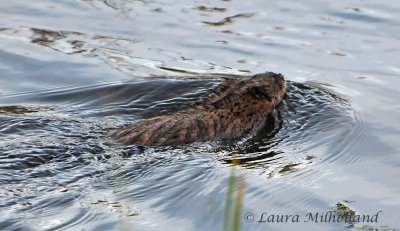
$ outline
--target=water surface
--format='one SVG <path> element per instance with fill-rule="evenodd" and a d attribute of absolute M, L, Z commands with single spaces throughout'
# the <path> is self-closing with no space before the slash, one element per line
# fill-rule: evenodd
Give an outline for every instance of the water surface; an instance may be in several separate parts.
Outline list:
<path fill-rule="evenodd" d="M 400 105 L 397 99 L 400 82 L 399 54 L 400 40 L 398 12 L 400 4 L 395 1 L 356 1 L 336 2 L 308 0 L 300 3 L 285 1 L 185 1 L 77 0 L 73 1 L 15 1 L 1 4 L 0 20 L 0 229 L 8 230 L 222 230 L 229 179 L 233 162 L 239 163 L 235 170 L 245 182 L 242 215 L 252 213 L 256 217 L 252 223 L 241 219 L 241 230 L 367 230 L 371 228 L 395 230 L 400 228 L 399 138 Z M 266 71 L 283 73 L 288 81 L 288 93 L 281 105 L 271 116 L 269 124 L 257 135 L 228 143 L 197 143 L 179 147 L 145 148 L 118 144 L 108 135 L 120 126 L 159 114 L 173 112 L 189 106 L 226 78 L 239 78 Z M 326 222 L 257 222 L 262 214 L 301 214 L 326 212 L 337 208 L 337 203 L 343 203 L 358 214 L 374 214 L 381 211 L 378 222 L 353 224 Z"/>

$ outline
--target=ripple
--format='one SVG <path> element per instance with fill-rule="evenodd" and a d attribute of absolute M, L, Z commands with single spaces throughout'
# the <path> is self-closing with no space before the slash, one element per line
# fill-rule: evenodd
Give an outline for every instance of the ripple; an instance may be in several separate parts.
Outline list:
<path fill-rule="evenodd" d="M 315 83 L 304 83 L 288 82 L 288 90 L 287 95 L 282 103 L 274 113 L 270 116 L 269 121 L 263 130 L 253 137 L 245 138 L 235 144 L 230 144 L 220 147 L 220 149 L 229 151 L 229 158 L 222 157 L 222 161 L 226 163 L 231 163 L 233 159 L 238 161 L 242 167 L 253 169 L 263 169 L 265 174 L 269 176 L 277 176 L 295 173 L 307 168 L 306 166 L 314 162 L 316 158 L 331 161 L 361 161 L 363 158 L 362 154 L 351 159 L 346 158 L 345 154 L 353 145 L 351 137 L 356 137 L 364 132 L 356 130 L 360 123 L 360 119 L 351 109 L 350 103 L 345 99 L 324 87 Z M 316 151 L 322 147 L 326 147 L 330 150 L 328 155 Z"/>
<path fill-rule="evenodd" d="M 142 43 L 140 39 L 132 37 L 112 37 L 107 35 L 99 34 L 90 35 L 78 31 L 54 30 L 39 28 L 20 27 L 16 29 L 10 28 L 0 28 L 0 36 L 13 40 L 18 39 L 45 47 L 64 54 L 80 56 L 86 58 L 96 58 L 110 66 L 112 68 L 126 75 L 140 78 L 152 76 L 160 76 L 173 74 L 178 75 L 217 73 L 215 72 L 238 74 L 249 73 L 248 70 L 239 70 L 207 61 L 186 57 L 176 51 L 158 48 L 147 49 L 146 52 L 151 52 L 154 58 L 145 58 L 138 56 L 134 53 L 134 49 L 137 43 Z M 239 14 L 225 18 L 229 21 L 235 18 L 247 17 L 251 17 L 253 14 Z"/>
<path fill-rule="evenodd" d="M 163 201 L 170 203 L 182 197 L 185 193 L 180 186 L 181 183 L 190 181 L 194 183 L 208 179 L 212 169 L 208 164 L 207 166 L 208 161 L 204 160 L 189 158 L 186 157 L 175 160 L 170 158 L 157 161 L 152 161 L 148 163 L 142 162 L 131 164 L 116 172 L 111 176 L 110 181 L 114 186 L 120 186 L 122 181 L 125 185 L 130 185 L 129 187 L 124 189 L 118 193 L 120 199 L 134 198 L 138 200 L 145 200 L 149 198 L 158 197 L 162 196 L 163 194 L 168 195 L 169 199 L 167 200 L 163 197 Z M 199 192 L 193 191 L 190 195 L 194 196 Z M 135 185 L 131 183 L 135 181 Z"/>
<path fill-rule="evenodd" d="M 222 26 L 227 25 L 233 23 L 233 19 L 240 18 L 249 18 L 255 15 L 255 13 L 240 13 L 235 15 L 227 17 L 220 21 L 214 22 L 203 21 L 203 23 L 212 26 Z"/>
<path fill-rule="evenodd" d="M 196 9 L 200 11 L 207 12 L 224 12 L 228 9 L 221 7 L 209 7 L 201 5 L 202 6 L 199 6 L 193 9 Z"/>
<path fill-rule="evenodd" d="M 353 12 L 343 12 L 341 11 L 333 12 L 332 15 L 336 16 L 341 18 L 350 20 L 363 21 L 367 23 L 381 23 L 386 21 L 387 20 L 383 17 L 380 17 L 377 13 L 376 15 L 363 13 L 361 10 L 356 10 Z"/>

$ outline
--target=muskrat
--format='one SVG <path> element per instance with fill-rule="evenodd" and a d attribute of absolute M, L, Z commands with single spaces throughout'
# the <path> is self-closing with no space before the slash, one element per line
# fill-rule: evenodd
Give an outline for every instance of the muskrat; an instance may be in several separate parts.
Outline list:
<path fill-rule="evenodd" d="M 266 123 L 269 115 L 282 100 L 286 92 L 286 84 L 283 75 L 270 72 L 257 74 L 249 78 L 241 79 L 228 79 L 223 82 L 205 98 L 191 107 L 169 114 L 161 115 L 139 121 L 119 130 L 114 134 L 117 139 L 126 144 L 132 144 L 148 146 L 154 146 L 177 145 L 199 141 L 207 141 L 237 138 L 244 135 L 258 132 Z"/>

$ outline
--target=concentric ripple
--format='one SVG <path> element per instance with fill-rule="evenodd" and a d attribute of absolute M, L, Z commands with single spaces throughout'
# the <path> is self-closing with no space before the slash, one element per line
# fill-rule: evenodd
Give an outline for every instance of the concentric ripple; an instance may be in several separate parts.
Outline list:
<path fill-rule="evenodd" d="M 351 105 L 347 100 L 327 89 L 323 85 L 314 83 L 304 83 L 288 82 L 288 89 L 286 97 L 274 113 L 270 116 L 269 121 L 263 130 L 254 137 L 246 138 L 233 145 L 229 145 L 225 147 L 230 151 L 230 158 L 223 158 L 226 162 L 230 163 L 232 159 L 239 160 L 239 163 L 247 168 L 258 169 L 268 169 L 267 174 L 280 174 L 293 172 L 308 163 L 312 163 L 314 158 L 330 160 L 331 161 L 340 161 L 342 155 L 352 148 L 354 144 L 350 142 L 350 137 L 355 137 L 362 136 L 362 131 L 358 130 L 362 126 L 362 122 L 355 112 L 351 110 Z M 326 154 L 322 152 L 322 148 L 331 150 Z"/>

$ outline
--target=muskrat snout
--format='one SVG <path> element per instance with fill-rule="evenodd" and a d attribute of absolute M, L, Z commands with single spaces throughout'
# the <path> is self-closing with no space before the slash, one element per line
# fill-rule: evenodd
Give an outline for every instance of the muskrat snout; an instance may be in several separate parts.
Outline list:
<path fill-rule="evenodd" d="M 282 74 L 276 74 L 272 77 L 274 78 L 274 84 L 278 86 L 276 87 L 281 90 L 285 90 L 286 86 L 286 82 Z"/>

